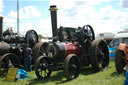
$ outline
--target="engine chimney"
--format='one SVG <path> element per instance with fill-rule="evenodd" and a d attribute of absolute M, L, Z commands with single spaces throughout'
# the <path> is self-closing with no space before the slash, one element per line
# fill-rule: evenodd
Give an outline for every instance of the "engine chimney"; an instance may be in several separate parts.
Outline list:
<path fill-rule="evenodd" d="M 2 29 L 3 31 L 3 18 L 4 17 L 0 16 L 0 42 L 2 40 L 3 34 Z"/>
<path fill-rule="evenodd" d="M 55 5 L 50 6 L 50 9 L 49 9 L 51 12 L 51 17 L 52 29 L 53 39 L 57 39 L 57 10 L 56 12 L 57 9 Z"/>

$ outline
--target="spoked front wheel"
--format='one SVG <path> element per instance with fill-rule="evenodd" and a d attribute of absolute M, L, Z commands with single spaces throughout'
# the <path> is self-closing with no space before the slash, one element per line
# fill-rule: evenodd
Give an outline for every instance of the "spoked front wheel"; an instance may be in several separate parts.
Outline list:
<path fill-rule="evenodd" d="M 36 61 L 35 66 L 35 70 L 36 76 L 40 79 L 46 78 L 50 77 L 52 71 L 49 69 L 49 66 L 51 63 L 50 59 L 46 57 L 42 56 L 40 56 Z"/>
<path fill-rule="evenodd" d="M 78 77 L 79 75 L 80 66 L 78 57 L 74 54 L 71 54 L 67 56 L 64 62 L 64 72 L 67 79 L 67 80 L 71 80 Z"/>

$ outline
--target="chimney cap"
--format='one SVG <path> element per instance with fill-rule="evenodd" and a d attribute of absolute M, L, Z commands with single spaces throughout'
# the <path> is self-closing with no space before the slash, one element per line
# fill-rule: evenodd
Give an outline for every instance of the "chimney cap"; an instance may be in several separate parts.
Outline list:
<path fill-rule="evenodd" d="M 5 18 L 2 16 L 0 16 L 0 18 Z"/>
<path fill-rule="evenodd" d="M 51 5 L 49 10 L 52 11 L 56 11 L 57 10 L 56 5 Z"/>
<path fill-rule="evenodd" d="M 50 8 L 56 8 L 56 5 L 51 5 Z"/>

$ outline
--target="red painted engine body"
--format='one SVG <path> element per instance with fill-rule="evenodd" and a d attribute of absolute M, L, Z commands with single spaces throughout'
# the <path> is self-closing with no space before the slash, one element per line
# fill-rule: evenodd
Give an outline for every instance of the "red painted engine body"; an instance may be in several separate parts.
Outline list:
<path fill-rule="evenodd" d="M 64 47 L 65 45 L 66 56 L 70 54 L 76 54 L 78 56 L 80 54 L 81 48 L 79 44 L 77 43 L 79 42 L 76 42 L 72 43 L 65 43 Z"/>

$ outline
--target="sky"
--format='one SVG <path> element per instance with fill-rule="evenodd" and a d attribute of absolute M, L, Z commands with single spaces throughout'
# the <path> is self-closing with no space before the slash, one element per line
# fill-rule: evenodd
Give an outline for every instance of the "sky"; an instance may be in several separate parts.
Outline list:
<path fill-rule="evenodd" d="M 51 23 L 50 10 L 49 12 L 50 5 L 56 5 L 58 9 L 57 12 L 57 27 L 59 28 L 60 26 L 69 27 L 74 27 L 76 28 L 80 26 L 81 27 L 88 24 L 92 26 L 94 30 L 95 34 L 101 33 L 104 32 L 111 32 L 115 33 L 122 30 L 127 29 L 128 29 L 128 0 L 19 0 L 19 30 L 21 34 L 25 34 L 28 30 L 34 29 L 38 34 L 42 34 L 44 36 L 52 36 L 52 30 Z M 14 31 L 18 32 L 17 31 L 17 0 L 0 0 L 0 16 L 2 16 L 4 17 L 3 21 L 3 30 L 5 30 L 9 27 L 12 27 Z"/>

